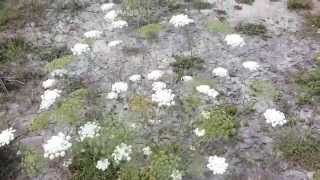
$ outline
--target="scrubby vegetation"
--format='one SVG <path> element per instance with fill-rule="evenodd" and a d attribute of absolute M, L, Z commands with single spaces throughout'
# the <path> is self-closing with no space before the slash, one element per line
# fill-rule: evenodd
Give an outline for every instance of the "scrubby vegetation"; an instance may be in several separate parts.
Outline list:
<path fill-rule="evenodd" d="M 255 0 L 236 0 L 237 3 L 243 4 L 247 4 L 251 5 Z"/>
<path fill-rule="evenodd" d="M 309 9 L 310 7 L 310 1 L 308 0 L 288 0 L 287 5 L 288 9 Z"/>
<path fill-rule="evenodd" d="M 156 39 L 158 37 L 158 33 L 162 30 L 162 28 L 161 24 L 157 23 L 152 23 L 154 24 L 149 24 L 141 27 L 141 28 L 138 29 L 138 31 L 142 36 L 144 38 L 149 40 L 154 39 Z"/>
<path fill-rule="evenodd" d="M 55 59 L 48 63 L 45 68 L 48 72 L 51 72 L 58 69 L 62 69 L 67 65 L 72 62 L 74 57 L 71 55 L 66 55 L 60 58 Z"/>
<path fill-rule="evenodd" d="M 242 24 L 244 23 L 240 23 L 235 29 L 240 32 L 244 34 L 251 35 L 256 35 L 256 36 L 260 35 L 264 35 L 267 31 L 266 27 L 265 26 L 261 24 L 248 23 Z"/>
<path fill-rule="evenodd" d="M 177 78 L 178 82 L 182 77 L 186 75 L 193 75 L 195 72 L 200 70 L 203 69 L 204 63 L 203 59 L 199 58 L 200 57 L 188 56 L 175 56 L 176 62 L 170 64 L 170 65 L 173 69 L 173 71 L 177 74 Z"/>
<path fill-rule="evenodd" d="M 251 83 L 250 87 L 252 90 L 252 92 L 251 92 L 253 96 L 262 98 L 269 99 L 277 100 L 280 98 L 281 94 L 281 92 L 275 88 L 271 81 L 267 80 L 256 80 Z"/>
<path fill-rule="evenodd" d="M 210 20 L 207 24 L 207 27 L 210 32 L 225 33 L 231 33 L 233 30 L 231 26 L 229 25 L 227 21 L 215 20 L 211 21 Z"/>
<path fill-rule="evenodd" d="M 29 177 L 34 177 L 42 173 L 45 169 L 47 165 L 47 162 L 43 157 L 42 155 L 37 149 L 26 147 L 22 154 L 22 167 L 23 169 Z"/>

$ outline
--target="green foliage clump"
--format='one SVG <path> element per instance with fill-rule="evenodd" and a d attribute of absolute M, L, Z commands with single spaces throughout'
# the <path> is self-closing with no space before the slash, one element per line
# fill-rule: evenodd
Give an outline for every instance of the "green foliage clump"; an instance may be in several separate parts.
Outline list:
<path fill-rule="evenodd" d="M 154 23 L 150 24 L 143 26 L 138 29 L 138 31 L 142 36 L 143 38 L 148 39 L 153 39 L 157 38 L 157 37 L 159 33 L 162 29 L 162 28 L 161 24 L 157 23 Z"/>
<path fill-rule="evenodd" d="M 171 67 L 173 67 L 173 71 L 177 74 L 177 80 L 181 80 L 181 78 L 185 75 L 191 75 L 195 72 L 194 71 L 203 69 L 204 64 L 204 60 L 198 57 L 190 56 L 175 56 L 176 61 L 170 64 Z"/>
<path fill-rule="evenodd" d="M 318 68 L 312 70 L 300 73 L 298 75 L 295 81 L 298 84 L 302 91 L 299 97 L 299 103 L 305 104 L 308 103 L 315 102 L 319 99 L 320 95 L 320 67 L 316 67 Z"/>
<path fill-rule="evenodd" d="M 212 20 L 214 21 L 210 21 L 207 23 L 207 27 L 210 32 L 227 33 L 231 33 L 233 31 L 232 27 L 227 23 L 229 22 L 217 20 Z"/>
<path fill-rule="evenodd" d="M 46 164 L 47 166 L 46 161 L 43 157 L 42 154 L 35 149 L 28 148 L 28 149 L 23 152 L 22 165 L 23 168 L 26 173 L 29 177 L 33 177 L 38 175 L 45 171 Z"/>
<path fill-rule="evenodd" d="M 45 67 L 45 69 L 49 72 L 51 72 L 57 69 L 61 69 L 65 67 L 66 65 L 70 64 L 73 60 L 73 56 L 71 55 L 66 55 L 66 56 L 59 58 L 55 59 L 47 64 Z"/>
<path fill-rule="evenodd" d="M 267 30 L 265 26 L 261 24 L 247 23 L 244 24 L 242 23 L 238 25 L 235 29 L 240 32 L 244 34 L 251 35 L 255 35 L 257 36 L 266 34 Z"/>
<path fill-rule="evenodd" d="M 252 5 L 255 0 L 236 0 L 237 3 L 243 4 L 247 4 Z"/>
<path fill-rule="evenodd" d="M 302 136 L 298 133 L 294 132 L 290 132 L 283 136 L 278 144 L 278 149 L 282 152 L 284 157 L 288 160 L 298 164 L 301 166 L 310 170 L 315 170 L 320 169 L 320 142 L 314 138 L 309 135 L 304 135 Z"/>
<path fill-rule="evenodd" d="M 320 28 L 320 16 L 317 16 L 310 15 L 306 16 L 307 19 L 311 25 L 317 28 Z"/>
<path fill-rule="evenodd" d="M 32 132 L 38 132 L 44 129 L 48 128 L 49 123 L 50 119 L 50 114 L 51 116 L 50 112 L 44 112 L 40 114 L 32 120 L 31 129 Z"/>
<path fill-rule="evenodd" d="M 309 9 L 310 7 L 310 1 L 306 0 L 288 0 L 287 5 L 288 9 Z"/>
<path fill-rule="evenodd" d="M 237 132 L 238 125 L 237 124 L 235 118 L 237 111 L 236 107 L 231 106 L 228 106 L 224 107 L 217 107 L 212 109 L 208 112 L 207 117 L 202 117 L 198 123 L 197 121 L 197 127 L 205 130 L 205 137 L 208 141 L 212 140 L 216 140 L 223 139 L 227 140 L 234 136 Z"/>
<path fill-rule="evenodd" d="M 313 178 L 315 180 L 320 180 L 320 169 L 318 170 L 314 173 Z"/>
<path fill-rule="evenodd" d="M 152 101 L 147 98 L 143 96 L 137 95 L 135 95 L 130 99 L 129 104 L 130 110 L 134 111 L 135 112 L 142 113 L 147 115 L 148 114 L 152 111 L 152 105 L 153 105 Z"/>
<path fill-rule="evenodd" d="M 24 57 L 31 48 L 30 44 L 29 44 L 23 39 L 19 37 L 11 39 L 9 39 L 5 40 L 4 42 L 0 43 L 0 63 L 2 63 L 14 61 L 20 58 Z"/>
<path fill-rule="evenodd" d="M 211 3 L 203 1 L 204 0 L 193 0 L 192 3 L 192 7 L 199 10 L 205 9 L 209 9 L 213 7 Z"/>
<path fill-rule="evenodd" d="M 252 92 L 251 92 L 253 96 L 267 99 L 271 98 L 271 99 L 275 100 L 279 99 L 281 95 L 280 91 L 276 89 L 273 85 L 271 81 L 267 80 L 254 80 L 250 85 L 250 89 L 251 87 Z"/>

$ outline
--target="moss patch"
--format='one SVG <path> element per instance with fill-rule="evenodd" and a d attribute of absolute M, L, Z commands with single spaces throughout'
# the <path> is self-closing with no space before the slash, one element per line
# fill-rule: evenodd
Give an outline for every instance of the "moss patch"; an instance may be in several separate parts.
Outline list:
<path fill-rule="evenodd" d="M 153 39 L 157 38 L 159 33 L 162 29 L 162 28 L 161 24 L 157 23 L 152 23 L 154 24 L 150 24 L 143 26 L 137 30 L 141 35 L 144 38 L 149 39 Z"/>
<path fill-rule="evenodd" d="M 225 33 L 231 33 L 233 30 L 231 26 L 230 26 L 228 22 L 224 21 L 216 20 L 212 20 L 214 21 L 210 21 L 207 23 L 207 27 L 210 32 Z"/>
<path fill-rule="evenodd" d="M 72 62 L 74 58 L 72 55 L 66 55 L 66 56 L 56 59 L 55 59 L 47 64 L 45 67 L 45 69 L 49 72 L 51 72 L 57 69 L 61 69 L 64 68 L 64 67 Z"/>

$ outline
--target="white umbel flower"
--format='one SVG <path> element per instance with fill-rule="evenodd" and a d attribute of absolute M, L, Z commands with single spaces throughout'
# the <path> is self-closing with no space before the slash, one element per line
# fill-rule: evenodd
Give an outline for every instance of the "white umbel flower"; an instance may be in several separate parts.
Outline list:
<path fill-rule="evenodd" d="M 118 15 L 118 13 L 114 10 L 110 11 L 104 16 L 104 18 L 107 22 L 108 21 L 114 21 Z"/>
<path fill-rule="evenodd" d="M 79 131 L 78 132 L 80 136 L 80 140 L 82 141 L 86 138 L 93 138 L 99 136 L 99 132 L 101 128 L 98 124 L 99 123 L 93 122 L 87 122 L 87 123 L 80 127 Z"/>
<path fill-rule="evenodd" d="M 110 163 L 108 159 L 102 159 L 98 161 L 97 162 L 96 168 L 103 171 L 107 170 L 110 164 Z"/>
<path fill-rule="evenodd" d="M 171 174 L 170 176 L 172 180 L 182 180 L 182 173 L 178 170 L 174 170 Z"/>
<path fill-rule="evenodd" d="M 78 43 L 77 44 L 76 43 L 72 49 L 71 47 L 71 50 L 74 56 L 75 55 L 80 55 L 84 53 L 86 53 L 90 51 L 89 45 L 88 44 Z"/>
<path fill-rule="evenodd" d="M 100 8 L 101 8 L 102 11 L 106 12 L 112 9 L 115 5 L 114 3 L 104 3 L 106 4 L 102 4 Z"/>
<path fill-rule="evenodd" d="M 111 41 L 108 43 L 108 47 L 111 48 L 119 45 L 122 44 L 123 41 L 121 40 L 113 40 L 115 41 Z"/>
<path fill-rule="evenodd" d="M 128 86 L 126 82 L 115 82 L 112 86 L 112 91 L 116 93 L 126 92 L 128 90 Z"/>
<path fill-rule="evenodd" d="M 150 80 L 157 80 L 161 78 L 164 74 L 164 72 L 160 70 L 155 70 L 151 72 L 147 75 L 147 79 Z"/>
<path fill-rule="evenodd" d="M 153 94 L 152 95 L 152 101 L 158 103 L 158 106 L 171 106 L 175 104 L 174 98 L 175 96 L 175 94 L 173 94 L 171 89 L 162 89 L 157 91 Z"/>
<path fill-rule="evenodd" d="M 46 144 L 43 145 L 44 153 L 44 157 L 46 158 L 50 158 L 48 159 L 53 160 L 54 158 L 63 157 L 65 156 L 67 150 L 71 148 L 72 144 L 68 141 L 70 141 L 70 136 L 66 136 L 66 135 L 60 132 L 57 136 L 53 136 L 48 140 Z"/>
<path fill-rule="evenodd" d="M 51 105 L 53 105 L 58 97 L 60 97 L 61 91 L 62 90 L 53 89 L 55 90 L 46 90 L 42 96 L 41 94 L 41 101 L 42 99 L 40 106 L 40 110 L 45 110 L 49 109 Z"/>
<path fill-rule="evenodd" d="M 191 76 L 183 76 L 182 79 L 183 81 L 188 82 L 186 81 L 190 81 L 194 78 Z"/>
<path fill-rule="evenodd" d="M 177 28 L 183 27 L 189 24 L 194 23 L 194 20 L 190 19 L 188 16 L 183 14 L 178 14 L 180 15 L 176 15 L 171 18 L 169 22 L 175 26 Z"/>
<path fill-rule="evenodd" d="M 114 92 L 109 92 L 107 95 L 107 99 L 117 99 L 118 97 L 118 93 Z"/>
<path fill-rule="evenodd" d="M 16 130 L 12 129 L 14 128 L 9 128 L 5 130 L 3 130 L 0 134 L 0 147 L 7 145 L 13 140 L 14 140 L 14 134 Z"/>
<path fill-rule="evenodd" d="M 205 129 L 201 129 L 198 128 L 194 129 L 194 132 L 196 136 L 201 137 L 205 135 Z"/>
<path fill-rule="evenodd" d="M 255 71 L 256 70 L 260 68 L 258 67 L 260 67 L 258 63 L 254 61 L 246 61 L 242 63 L 242 66 L 247 69 L 251 71 Z"/>
<path fill-rule="evenodd" d="M 210 156 L 208 161 L 207 168 L 211 170 L 213 173 L 214 174 L 223 174 L 226 170 L 228 167 L 228 163 L 226 163 L 226 159 L 223 157 L 214 156 Z"/>
<path fill-rule="evenodd" d="M 130 81 L 134 82 L 141 81 L 142 78 L 141 75 L 137 74 L 133 74 L 135 75 L 131 75 L 129 78 Z"/>
<path fill-rule="evenodd" d="M 118 164 L 122 161 L 130 161 L 131 159 L 130 155 L 132 152 L 132 146 L 130 145 L 126 145 L 128 144 L 121 143 L 120 145 L 116 146 L 116 148 L 112 154 L 112 156 L 116 164 Z"/>
<path fill-rule="evenodd" d="M 84 33 L 84 37 L 88 38 L 92 38 L 92 39 L 96 38 L 100 38 L 102 36 L 102 32 L 101 31 L 93 30 L 91 31 L 87 31 L 89 32 Z"/>
<path fill-rule="evenodd" d="M 206 85 L 200 85 L 196 87 L 196 90 L 201 93 L 213 98 L 215 98 L 220 94 L 214 89 L 210 88 L 210 86 Z"/>
<path fill-rule="evenodd" d="M 241 47 L 245 45 L 244 39 L 238 34 L 230 34 L 226 36 L 225 39 L 226 42 L 229 46 L 234 47 L 239 47 L 237 46 Z"/>
<path fill-rule="evenodd" d="M 271 124 L 273 126 L 271 127 L 281 126 L 287 123 L 287 121 L 285 117 L 284 113 L 281 112 L 275 109 L 267 109 L 264 114 L 264 116 L 266 120 L 266 122 Z"/>
<path fill-rule="evenodd" d="M 162 90 L 166 88 L 166 84 L 163 82 L 157 81 L 159 82 L 154 82 L 152 85 L 152 90 L 154 91 L 158 91 Z"/>
<path fill-rule="evenodd" d="M 128 26 L 128 23 L 126 21 L 122 20 L 116 20 L 118 21 L 113 21 L 111 25 L 113 29 L 121 29 Z"/>
<path fill-rule="evenodd" d="M 144 155 L 149 156 L 152 154 L 152 151 L 150 147 L 148 146 L 144 147 L 142 150 Z"/>
<path fill-rule="evenodd" d="M 47 80 L 42 83 L 42 87 L 45 89 L 48 89 L 52 87 L 56 84 L 57 81 L 54 79 L 49 79 Z"/>
<path fill-rule="evenodd" d="M 225 77 L 228 76 L 228 70 L 224 68 L 220 67 L 215 68 L 212 72 L 215 76 L 221 77 Z"/>

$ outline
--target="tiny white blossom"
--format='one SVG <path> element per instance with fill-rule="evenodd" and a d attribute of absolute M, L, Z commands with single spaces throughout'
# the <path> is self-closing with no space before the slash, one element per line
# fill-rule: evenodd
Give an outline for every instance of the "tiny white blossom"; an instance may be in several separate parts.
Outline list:
<path fill-rule="evenodd" d="M 126 21 L 122 20 L 116 20 L 118 21 L 113 21 L 111 25 L 113 29 L 121 29 L 128 26 L 128 23 Z"/>
<path fill-rule="evenodd" d="M 152 95 L 152 101 L 158 103 L 158 106 L 170 106 L 175 104 L 174 97 L 176 96 L 173 94 L 171 89 L 162 89 L 157 91 L 153 94 Z"/>
<path fill-rule="evenodd" d="M 9 128 L 5 130 L 3 130 L 0 134 L 0 147 L 7 145 L 13 140 L 14 140 L 14 134 L 16 130 L 12 129 L 14 128 Z"/>
<path fill-rule="evenodd" d="M 122 44 L 123 41 L 121 40 L 113 40 L 115 41 L 110 41 L 108 44 L 108 46 L 109 48 L 117 46 L 121 44 Z"/>
<path fill-rule="evenodd" d="M 58 70 L 54 70 L 54 71 L 50 73 L 51 76 L 60 78 L 67 74 L 67 71 L 64 69 L 56 69 Z"/>
<path fill-rule="evenodd" d="M 258 63 L 254 61 L 247 61 L 242 63 L 243 67 L 251 71 L 255 71 L 256 70 L 260 67 Z"/>
<path fill-rule="evenodd" d="M 137 74 L 133 74 L 135 75 L 131 75 L 129 78 L 130 81 L 135 82 L 142 80 L 141 79 L 141 75 Z"/>
<path fill-rule="evenodd" d="M 117 99 L 118 97 L 118 93 L 114 92 L 109 92 L 107 95 L 107 99 Z"/>
<path fill-rule="evenodd" d="M 121 143 L 120 145 L 116 146 L 116 148 L 112 154 L 112 156 L 116 164 L 118 164 L 122 161 L 130 161 L 131 159 L 130 155 L 132 152 L 132 146 L 130 145 L 126 145 L 128 144 Z"/>
<path fill-rule="evenodd" d="M 281 112 L 275 109 L 267 109 L 264 114 L 264 116 L 266 120 L 267 123 L 271 123 L 272 127 L 279 126 L 277 125 L 281 126 L 287 123 L 287 121 L 285 117 L 284 113 Z"/>
<path fill-rule="evenodd" d="M 112 91 L 116 93 L 126 92 L 128 90 L 128 86 L 126 82 L 115 82 L 112 86 Z"/>
<path fill-rule="evenodd" d="M 150 147 L 148 146 L 144 147 L 142 150 L 144 155 L 149 156 L 152 154 L 152 151 Z"/>
<path fill-rule="evenodd" d="M 63 162 L 63 166 L 67 168 L 72 164 L 72 159 L 70 159 L 72 158 L 68 159 Z"/>
<path fill-rule="evenodd" d="M 84 33 L 84 37 L 89 38 L 100 38 L 102 34 L 102 32 L 101 31 L 93 30 L 91 31 L 87 31 L 89 32 Z"/>
<path fill-rule="evenodd" d="M 194 78 L 191 76 L 184 76 L 183 75 L 182 80 L 186 82 L 192 80 Z"/>
<path fill-rule="evenodd" d="M 196 136 L 201 137 L 205 135 L 205 129 L 201 129 L 198 128 L 194 129 L 194 132 Z"/>
<path fill-rule="evenodd" d="M 171 18 L 169 22 L 175 26 L 177 28 L 179 28 L 185 26 L 189 24 L 194 23 L 194 20 L 190 19 L 187 15 L 181 14 L 177 15 L 176 15 Z"/>
<path fill-rule="evenodd" d="M 157 80 L 163 76 L 164 74 L 164 72 L 160 70 L 155 70 L 151 72 L 147 75 L 147 79 L 150 80 Z"/>
<path fill-rule="evenodd" d="M 110 11 L 104 16 L 104 18 L 107 22 L 108 21 L 114 21 L 118 15 L 118 13 L 114 10 Z"/>
<path fill-rule="evenodd" d="M 152 85 L 152 90 L 154 91 L 158 91 L 162 90 L 166 88 L 166 84 L 163 82 L 157 81 L 159 82 L 154 82 Z"/>
<path fill-rule="evenodd" d="M 205 119 L 209 119 L 210 115 L 210 112 L 206 111 L 202 111 L 204 112 L 201 112 L 201 114 Z"/>
<path fill-rule="evenodd" d="M 62 157 L 64 157 L 67 150 L 71 148 L 72 144 L 69 142 L 70 138 L 71 137 L 67 136 L 60 132 L 57 136 L 53 136 L 48 140 L 46 144 L 43 145 L 44 152 L 44 156 L 45 158 L 49 158 L 51 160 L 55 158 Z"/>
<path fill-rule="evenodd" d="M 178 170 L 174 170 L 170 176 L 172 180 L 182 180 L 182 173 Z"/>
<path fill-rule="evenodd" d="M 226 159 L 223 157 L 214 156 L 210 156 L 208 161 L 207 168 L 211 170 L 213 173 L 214 174 L 223 174 L 226 170 L 228 167 L 228 163 L 226 163 Z"/>
<path fill-rule="evenodd" d="M 42 96 L 41 94 L 41 99 L 40 110 L 45 110 L 49 109 L 51 105 L 53 105 L 58 97 L 60 97 L 61 91 L 62 90 L 53 89 L 55 90 L 46 90 Z"/>
<path fill-rule="evenodd" d="M 200 85 L 196 87 L 196 90 L 201 93 L 213 98 L 215 98 L 220 94 L 214 89 L 210 88 L 210 86 L 206 85 Z"/>
<path fill-rule="evenodd" d="M 212 72 L 215 76 L 221 77 L 225 77 L 228 76 L 228 70 L 224 68 L 220 67 L 215 68 Z"/>
<path fill-rule="evenodd" d="M 238 34 L 230 34 L 226 36 L 225 39 L 226 43 L 232 47 L 237 47 L 237 46 L 241 47 L 245 45 L 244 39 Z"/>
<path fill-rule="evenodd" d="M 84 53 L 86 53 L 90 51 L 89 45 L 88 44 L 78 43 L 77 44 L 76 43 L 72 49 L 71 47 L 71 50 L 74 56 L 75 55 L 80 55 Z"/>
<path fill-rule="evenodd" d="M 80 140 L 82 141 L 86 138 L 93 138 L 99 136 L 99 132 L 101 128 L 96 122 L 87 122 L 87 123 L 80 127 L 80 128 L 79 132 L 78 132 L 80 136 Z"/>
<path fill-rule="evenodd" d="M 102 11 L 106 12 L 112 9 L 115 5 L 114 3 L 104 3 L 106 4 L 102 4 L 100 8 L 101 8 Z"/>
<path fill-rule="evenodd" d="M 52 87 L 56 84 L 57 81 L 54 79 L 49 79 L 47 80 L 42 83 L 42 87 L 45 89 L 48 89 Z"/>
<path fill-rule="evenodd" d="M 110 164 L 110 163 L 108 159 L 102 159 L 98 161 L 97 162 L 96 168 L 103 171 L 107 170 Z"/>

